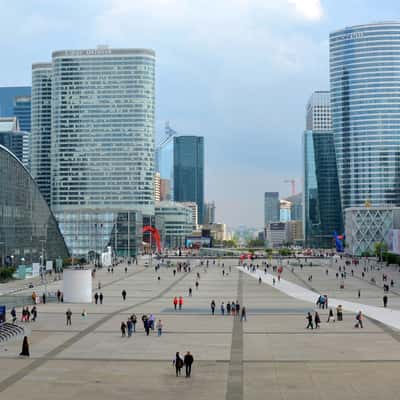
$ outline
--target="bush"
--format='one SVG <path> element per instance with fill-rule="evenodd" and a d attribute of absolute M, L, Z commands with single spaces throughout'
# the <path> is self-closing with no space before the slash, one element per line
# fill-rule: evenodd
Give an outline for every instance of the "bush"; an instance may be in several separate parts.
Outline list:
<path fill-rule="evenodd" d="M 13 279 L 13 274 L 15 273 L 16 269 L 13 267 L 1 267 L 0 270 L 0 281 L 5 281 Z"/>
<path fill-rule="evenodd" d="M 288 256 L 292 254 L 292 251 L 290 249 L 286 248 L 282 248 L 280 249 L 279 250 L 279 254 L 282 256 Z"/>

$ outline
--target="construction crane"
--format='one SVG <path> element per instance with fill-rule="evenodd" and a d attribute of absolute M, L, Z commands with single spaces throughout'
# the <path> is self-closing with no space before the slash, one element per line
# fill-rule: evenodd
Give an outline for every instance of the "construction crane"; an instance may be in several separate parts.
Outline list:
<path fill-rule="evenodd" d="M 289 180 L 285 180 L 284 183 L 290 183 L 291 185 L 291 195 L 295 195 L 296 193 L 296 180 L 294 179 L 287 179 Z"/>

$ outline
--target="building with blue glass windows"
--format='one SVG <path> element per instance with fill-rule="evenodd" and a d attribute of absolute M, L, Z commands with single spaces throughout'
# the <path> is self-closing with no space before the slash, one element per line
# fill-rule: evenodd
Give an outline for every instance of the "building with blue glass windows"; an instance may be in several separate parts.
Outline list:
<path fill-rule="evenodd" d="M 15 116 L 14 110 L 15 104 L 15 99 L 20 96 L 27 97 L 31 96 L 31 86 L 17 86 L 15 87 L 0 87 L 0 117 L 10 117 Z M 31 130 L 26 130 L 29 131 Z"/>
<path fill-rule="evenodd" d="M 303 167 L 304 193 L 304 229 L 305 246 L 309 247 L 328 248 L 332 247 L 333 231 L 342 232 L 343 228 L 343 220 L 340 199 L 340 194 L 337 175 L 336 157 L 331 126 L 330 97 L 329 92 L 319 91 L 313 93 L 307 105 L 306 124 L 306 129 L 303 136 L 303 149 L 304 163 Z"/>
<path fill-rule="evenodd" d="M 181 202 L 196 202 L 198 209 L 198 223 L 202 225 L 204 214 L 204 137 L 196 136 L 181 136 L 173 138 L 173 144 L 174 156 L 173 160 L 174 164 L 174 201 Z"/>
<path fill-rule="evenodd" d="M 334 135 L 342 208 L 362 206 L 366 201 L 374 207 L 385 205 L 400 205 L 400 33 L 400 22 L 385 22 L 372 24 L 347 27 L 330 34 L 330 74 L 332 117 L 332 126 Z"/>
<path fill-rule="evenodd" d="M 20 130 L 27 132 L 31 132 L 31 96 L 17 96 L 14 98 L 13 109 L 13 115 L 18 119 Z"/>

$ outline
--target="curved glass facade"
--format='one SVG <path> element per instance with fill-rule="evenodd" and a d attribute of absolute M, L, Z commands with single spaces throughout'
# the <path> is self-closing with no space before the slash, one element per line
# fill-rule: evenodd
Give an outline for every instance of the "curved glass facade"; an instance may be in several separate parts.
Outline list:
<path fill-rule="evenodd" d="M 154 215 L 153 181 L 154 177 L 154 119 L 155 97 L 155 54 L 152 50 L 140 49 L 118 49 L 101 48 L 92 50 L 71 50 L 53 52 L 52 79 L 52 134 L 51 171 L 52 183 L 51 204 L 56 216 L 61 212 L 92 209 L 108 211 L 114 209 L 138 211 L 145 215 Z"/>
<path fill-rule="evenodd" d="M 69 254 L 54 217 L 40 192 L 36 183 L 20 161 L 6 147 L 0 146 L 0 185 L 2 189 L 0 193 L 0 258 L 16 265 L 20 264 L 23 257 L 26 263 L 38 262 L 43 253 L 44 258 L 54 260 L 59 257 L 67 258 Z"/>
<path fill-rule="evenodd" d="M 354 206 L 361 206 L 368 200 L 375 206 L 386 204 L 400 205 L 400 23 L 380 23 L 350 27 L 330 34 L 330 71 L 332 118 L 340 189 L 343 209 Z"/>

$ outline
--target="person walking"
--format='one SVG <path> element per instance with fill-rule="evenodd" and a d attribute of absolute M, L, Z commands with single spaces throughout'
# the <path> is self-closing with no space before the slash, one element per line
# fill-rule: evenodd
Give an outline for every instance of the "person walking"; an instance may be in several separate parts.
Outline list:
<path fill-rule="evenodd" d="M 17 315 L 15 307 L 14 306 L 11 310 L 10 315 L 11 313 L 12 320 L 12 322 L 14 325 L 17 319 Z"/>
<path fill-rule="evenodd" d="M 241 312 L 241 316 L 240 320 L 243 321 L 247 321 L 246 307 L 244 306 L 243 305 Z"/>
<path fill-rule="evenodd" d="M 149 336 L 150 330 L 150 323 L 149 319 L 146 318 L 144 321 L 144 327 L 146 335 L 147 336 Z"/>
<path fill-rule="evenodd" d="M 127 327 L 125 322 L 123 321 L 122 320 L 120 328 L 121 332 L 121 337 L 125 337 L 126 335 L 126 329 Z"/>
<path fill-rule="evenodd" d="M 328 324 L 332 319 L 334 323 L 335 321 L 334 314 L 332 309 L 329 309 L 329 312 L 327 322 Z"/>
<path fill-rule="evenodd" d="M 57 302 L 60 303 L 61 297 L 61 292 L 58 288 L 57 293 Z"/>
<path fill-rule="evenodd" d="M 214 300 L 212 300 L 211 303 L 211 312 L 213 316 L 215 313 L 215 309 L 216 305 Z"/>
<path fill-rule="evenodd" d="M 183 298 L 184 297 L 180 296 L 178 302 L 179 306 L 179 310 L 181 310 L 183 305 Z"/>
<path fill-rule="evenodd" d="M 314 317 L 315 327 L 316 329 L 321 327 L 318 325 L 320 324 L 321 320 L 320 322 L 320 317 L 318 312 L 316 310 Z"/>
<path fill-rule="evenodd" d="M 103 304 L 103 297 L 104 299 L 102 292 L 101 292 L 99 296 L 100 304 Z"/>
<path fill-rule="evenodd" d="M 177 310 L 178 300 L 179 299 L 175 296 L 173 300 L 173 303 L 175 311 Z"/>
<path fill-rule="evenodd" d="M 388 297 L 389 296 L 385 295 L 383 297 L 383 303 L 385 309 L 387 306 L 388 301 Z"/>
<path fill-rule="evenodd" d="M 238 301 L 236 301 L 235 309 L 237 318 L 239 318 L 240 312 L 240 305 Z"/>
<path fill-rule="evenodd" d="M 127 293 L 125 289 L 124 289 L 121 294 L 122 294 L 123 301 L 127 300 L 126 299 L 126 297 Z"/>
<path fill-rule="evenodd" d="M 94 296 L 95 302 L 95 304 L 99 304 L 98 303 L 99 296 L 97 292 L 96 292 Z"/>
<path fill-rule="evenodd" d="M 184 362 L 184 361 L 181 356 L 179 352 L 176 352 L 176 354 L 175 358 L 173 362 L 173 364 L 175 367 L 176 373 L 176 377 L 181 376 L 181 370 L 183 366 Z"/>
<path fill-rule="evenodd" d="M 310 329 L 308 328 L 314 329 L 313 323 L 313 319 L 311 314 L 309 311 L 306 318 L 308 322 L 306 329 Z"/>
<path fill-rule="evenodd" d="M 184 361 L 186 376 L 188 379 L 191 375 L 191 371 L 192 365 L 194 361 L 194 358 L 190 352 L 188 351 L 184 357 Z"/>
<path fill-rule="evenodd" d="M 132 326 L 134 334 L 136 332 L 136 328 L 137 318 L 135 314 L 132 314 L 130 318 L 132 322 Z"/>
<path fill-rule="evenodd" d="M 129 318 L 126 323 L 127 330 L 128 336 L 129 337 L 131 337 L 132 336 L 132 332 L 133 324 L 131 319 Z"/>
<path fill-rule="evenodd" d="M 66 312 L 66 323 L 67 327 L 68 325 L 71 326 L 72 324 L 72 311 L 68 308 Z"/>
<path fill-rule="evenodd" d="M 226 306 L 227 314 L 228 315 L 230 315 L 231 311 L 231 305 L 229 301 L 228 301 Z"/>
<path fill-rule="evenodd" d="M 37 310 L 36 306 L 33 306 L 31 310 L 32 317 L 32 321 L 35 322 L 37 317 Z"/>
<path fill-rule="evenodd" d="M 163 325 L 162 321 L 163 320 L 159 319 L 156 325 L 158 337 L 160 337 L 162 335 Z"/>
<path fill-rule="evenodd" d="M 190 298 L 191 296 L 192 298 L 192 288 L 189 288 L 188 294 Z"/>
<path fill-rule="evenodd" d="M 336 309 L 337 317 L 337 321 L 342 321 L 343 319 L 343 315 L 342 306 L 340 305 L 338 305 Z"/>
<path fill-rule="evenodd" d="M 363 316 L 361 311 L 359 311 L 356 316 L 356 321 L 357 321 L 355 325 L 355 328 L 363 328 Z"/>
<path fill-rule="evenodd" d="M 29 347 L 28 337 L 26 336 L 24 336 L 22 346 L 22 350 L 20 354 L 19 355 L 21 356 L 28 357 L 30 356 Z"/>
<path fill-rule="evenodd" d="M 198 290 L 199 284 L 199 283 L 197 280 L 195 283 L 196 290 Z"/>
<path fill-rule="evenodd" d="M 225 306 L 223 301 L 221 304 L 220 311 L 221 309 L 221 315 L 224 315 L 225 313 Z"/>

